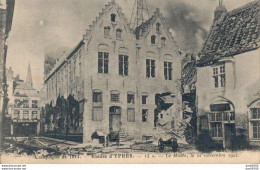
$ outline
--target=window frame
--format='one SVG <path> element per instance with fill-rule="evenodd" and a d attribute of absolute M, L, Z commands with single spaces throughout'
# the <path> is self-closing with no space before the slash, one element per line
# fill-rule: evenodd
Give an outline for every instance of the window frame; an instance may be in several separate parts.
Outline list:
<path fill-rule="evenodd" d="M 212 75 L 214 82 L 214 87 L 215 89 L 220 88 L 225 88 L 226 84 L 226 79 L 225 64 L 220 64 L 222 65 L 214 66 L 212 70 L 213 70 L 213 74 Z"/>
<path fill-rule="evenodd" d="M 164 61 L 164 79 L 167 80 L 172 80 L 172 75 L 173 67 L 172 69 L 173 63 L 168 61 Z"/>
<path fill-rule="evenodd" d="M 127 95 L 127 104 L 135 104 L 135 93 L 133 92 L 128 92 Z M 130 96 L 131 98 L 131 99 L 129 98 Z M 128 100 L 130 99 L 130 101 Z"/>
<path fill-rule="evenodd" d="M 103 95 L 102 91 L 98 90 L 93 90 L 92 95 L 92 102 L 95 103 L 102 103 L 103 101 Z M 99 97 L 96 95 L 99 94 L 100 96 L 100 102 L 98 99 Z"/>
<path fill-rule="evenodd" d="M 146 59 L 146 78 L 155 78 L 156 76 L 156 61 L 153 59 Z"/>
<path fill-rule="evenodd" d="M 156 25 L 156 32 L 159 33 L 161 32 L 161 25 L 162 24 L 158 23 Z"/>
<path fill-rule="evenodd" d="M 32 100 L 32 108 L 38 108 L 38 100 Z"/>
<path fill-rule="evenodd" d="M 156 44 L 156 37 L 157 36 L 153 35 L 151 37 L 151 44 L 154 45 Z"/>
<path fill-rule="evenodd" d="M 148 109 L 142 109 L 142 121 L 143 123 L 147 122 L 148 116 Z M 145 114 L 144 112 L 145 110 Z"/>
<path fill-rule="evenodd" d="M 120 103 L 120 92 L 115 90 L 113 91 L 111 91 L 110 94 L 110 102 L 116 103 Z"/>
<path fill-rule="evenodd" d="M 119 63 L 118 67 L 119 75 L 124 76 L 128 76 L 129 74 L 129 56 L 127 55 L 119 54 L 118 57 L 118 65 Z"/>
<path fill-rule="evenodd" d="M 98 73 L 101 74 L 109 74 L 109 53 L 107 52 L 103 52 L 99 51 L 98 54 Z"/>
<path fill-rule="evenodd" d="M 250 131 L 249 137 L 250 135 L 250 140 L 255 140 L 259 141 L 260 139 L 260 106 L 259 108 L 256 104 L 254 107 L 250 107 L 249 110 L 250 114 L 248 115 L 250 115 L 250 119 L 249 120 L 250 126 L 249 126 L 250 128 L 249 133 Z M 255 114 L 254 112 L 255 110 Z"/>
<path fill-rule="evenodd" d="M 112 13 L 110 16 L 110 21 L 114 23 L 115 21 L 116 23 L 116 14 Z"/>

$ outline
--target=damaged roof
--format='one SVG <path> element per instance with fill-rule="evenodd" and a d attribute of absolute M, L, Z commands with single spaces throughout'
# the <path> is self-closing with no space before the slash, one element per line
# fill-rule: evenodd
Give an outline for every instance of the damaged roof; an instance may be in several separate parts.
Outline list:
<path fill-rule="evenodd" d="M 188 85 L 189 87 L 193 86 L 191 85 L 196 82 L 197 78 L 196 62 L 195 61 L 191 61 L 191 62 L 186 63 L 182 70 L 182 75 L 181 73 L 182 79 L 181 78 L 182 82 L 182 86 L 184 86 Z"/>
<path fill-rule="evenodd" d="M 221 58 L 242 53 L 259 48 L 259 13 L 260 5 L 258 0 L 256 0 L 246 5 L 232 11 L 228 12 L 222 16 L 219 20 L 215 21 L 212 26 L 208 37 L 201 52 L 201 57 L 199 61 L 198 60 L 198 65 L 202 65 L 209 64 L 212 62 L 216 61 Z"/>

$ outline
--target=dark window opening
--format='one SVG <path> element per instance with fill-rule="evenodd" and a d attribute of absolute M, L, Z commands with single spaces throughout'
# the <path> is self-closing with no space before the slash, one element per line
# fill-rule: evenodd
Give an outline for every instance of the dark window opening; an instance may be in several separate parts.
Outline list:
<path fill-rule="evenodd" d="M 102 92 L 93 92 L 93 102 L 102 102 Z"/>
<path fill-rule="evenodd" d="M 156 26 L 156 31 L 159 32 L 160 32 L 160 28 L 161 24 L 159 23 L 157 23 Z"/>
<path fill-rule="evenodd" d="M 108 74 L 108 70 L 109 58 L 109 53 L 103 52 L 99 52 L 98 55 L 98 73 L 101 73 Z"/>
<path fill-rule="evenodd" d="M 148 78 L 153 77 L 151 78 L 155 78 L 155 60 L 147 59 L 146 60 L 146 77 Z"/>
<path fill-rule="evenodd" d="M 155 44 L 156 42 L 156 36 L 152 35 L 151 38 L 151 44 Z"/>
<path fill-rule="evenodd" d="M 115 14 L 111 14 L 111 22 L 115 22 L 116 20 L 116 15 Z"/>
<path fill-rule="evenodd" d="M 135 102 L 135 98 L 134 94 L 127 94 L 127 103 L 130 104 L 134 104 Z"/>
<path fill-rule="evenodd" d="M 165 80 L 172 80 L 172 62 L 164 62 L 164 74 Z"/>
<path fill-rule="evenodd" d="M 147 100 L 148 96 L 147 95 L 143 95 L 142 98 L 142 104 L 147 104 Z"/>
<path fill-rule="evenodd" d="M 148 110 L 146 109 L 142 109 L 142 122 L 147 122 L 148 112 Z"/>
<path fill-rule="evenodd" d="M 124 55 L 119 55 L 119 75 L 126 76 L 128 75 L 128 67 L 129 63 L 128 62 L 128 56 Z"/>

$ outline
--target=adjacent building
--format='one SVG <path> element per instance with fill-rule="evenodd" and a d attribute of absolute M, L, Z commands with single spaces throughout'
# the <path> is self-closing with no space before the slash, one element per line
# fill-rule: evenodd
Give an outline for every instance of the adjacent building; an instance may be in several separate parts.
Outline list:
<path fill-rule="evenodd" d="M 100 13 L 76 47 L 66 56 L 61 59 L 47 76 L 44 83 L 47 95 L 45 111 L 46 117 L 45 132 L 54 132 L 68 135 L 73 134 L 83 135 L 83 142 L 91 141 L 91 135 L 97 131 L 112 135 L 123 129 L 125 137 L 133 138 L 140 138 L 153 135 L 153 130 L 158 124 L 159 111 L 158 100 L 163 100 L 171 110 L 167 123 L 173 127 L 177 120 L 182 118 L 182 114 L 181 107 L 175 103 L 181 102 L 181 97 L 178 85 L 181 78 L 181 57 L 177 51 L 178 47 L 167 27 L 163 17 L 159 9 L 157 9 L 151 18 L 133 30 L 128 26 L 130 25 L 125 18 L 121 8 L 113 1 L 105 6 Z"/>
<path fill-rule="evenodd" d="M 8 109 L 8 113 L 6 116 L 6 123 L 5 121 L 6 128 L 6 132 L 8 136 L 30 136 L 39 134 L 40 130 L 40 108 L 39 106 L 40 98 L 39 94 L 37 90 L 33 88 L 33 83 L 31 73 L 30 65 L 29 64 L 27 74 L 26 81 L 21 80 L 17 77 L 13 77 L 13 73 L 12 70 L 8 69 L 8 94 L 9 98 Z"/>
<path fill-rule="evenodd" d="M 6 65 L 7 47 L 8 49 L 7 43 L 7 39 L 11 30 L 13 17 L 14 10 L 15 0 L 0 0 L 0 128 L 4 130 L 4 120 L 7 109 L 8 98 L 7 95 L 7 88 L 5 70 L 6 72 Z M 0 147 L 2 147 L 2 142 L 4 133 L 0 133 Z"/>
<path fill-rule="evenodd" d="M 215 16 L 214 21 L 207 39 L 201 52 L 201 56 L 197 64 L 197 81 L 196 85 L 197 89 L 198 117 L 197 125 L 199 134 L 209 133 L 213 140 L 222 144 L 226 148 L 232 147 L 236 143 L 244 144 L 248 142 L 252 145 L 260 145 L 260 67 L 259 44 L 259 12 L 260 6 L 259 1 L 254 1 L 237 9 L 227 12 L 224 6 L 220 3 L 215 12 Z"/>

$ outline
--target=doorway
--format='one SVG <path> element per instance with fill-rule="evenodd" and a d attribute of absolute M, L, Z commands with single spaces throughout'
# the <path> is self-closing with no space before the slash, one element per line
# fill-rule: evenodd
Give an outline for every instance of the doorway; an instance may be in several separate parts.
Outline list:
<path fill-rule="evenodd" d="M 110 133 L 115 132 L 115 133 L 119 132 L 122 123 L 121 122 L 121 107 L 115 106 L 111 106 L 109 109 L 109 131 Z"/>
<path fill-rule="evenodd" d="M 224 141 L 223 145 L 225 149 L 231 149 L 233 145 L 233 143 L 235 136 L 236 132 L 235 127 L 235 123 L 227 123 L 229 124 L 224 124 Z"/>

